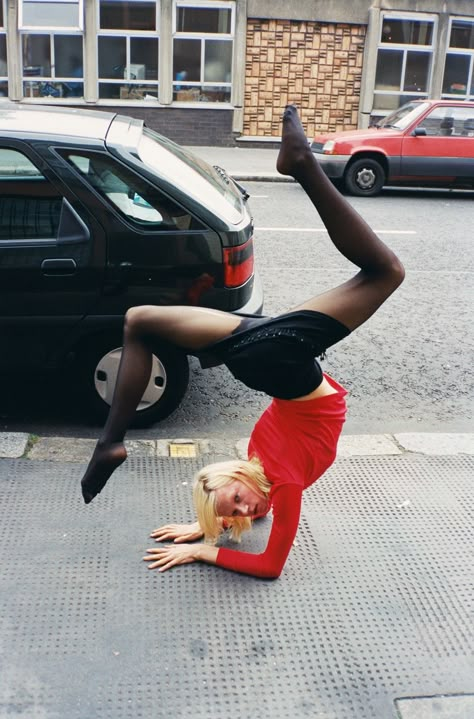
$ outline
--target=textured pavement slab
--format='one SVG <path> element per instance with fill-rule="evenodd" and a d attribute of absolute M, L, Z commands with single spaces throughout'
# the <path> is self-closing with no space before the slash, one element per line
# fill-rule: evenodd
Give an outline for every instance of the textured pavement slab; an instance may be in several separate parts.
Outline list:
<path fill-rule="evenodd" d="M 405 454 L 392 456 L 341 458 L 305 496 L 299 533 L 281 578 L 275 581 L 259 580 L 200 564 L 179 567 L 164 574 L 149 570 L 141 559 L 151 542 L 149 532 L 167 520 L 192 521 L 191 486 L 193 473 L 216 455 L 184 459 L 133 457 L 120 468 L 100 496 L 86 507 L 82 502 L 78 485 L 84 464 L 0 459 L 0 480 L 2 572 L 0 578 L 0 718 L 53 719 L 219 719 L 230 714 L 261 719 L 399 719 L 403 699 L 474 694 L 473 560 L 472 535 L 474 458 L 466 456 L 436 457 Z M 259 552 L 265 545 L 271 519 L 264 519 L 244 538 L 241 548 Z M 402 719 L 424 719 L 424 715 L 402 715 Z"/>
<path fill-rule="evenodd" d="M 469 696 L 427 697 L 404 699 L 395 702 L 400 713 L 400 719 L 472 719 L 474 716 L 474 695 Z"/>

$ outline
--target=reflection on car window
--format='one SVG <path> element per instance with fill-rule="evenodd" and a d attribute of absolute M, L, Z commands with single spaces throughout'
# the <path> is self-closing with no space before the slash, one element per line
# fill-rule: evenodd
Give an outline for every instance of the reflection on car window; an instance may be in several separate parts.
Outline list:
<path fill-rule="evenodd" d="M 444 105 L 437 107 L 423 119 L 420 124 L 426 131 L 427 135 L 433 136 L 450 137 L 474 137 L 474 112 L 472 107 L 464 107 Z"/>
<path fill-rule="evenodd" d="M 378 123 L 378 127 L 394 127 L 402 130 L 409 126 L 413 121 L 425 111 L 428 106 L 428 103 L 420 102 L 411 102 L 404 105 L 400 108 L 391 113 Z"/>
<path fill-rule="evenodd" d="M 110 157 L 102 153 L 87 152 L 75 153 L 62 153 L 66 160 L 76 168 L 88 183 L 122 214 L 129 220 L 145 228 L 164 231 L 169 229 L 178 230 L 196 229 L 197 223 L 189 213 L 142 178 L 138 176 Z"/>
<path fill-rule="evenodd" d="M 62 202 L 62 197 L 51 183 L 29 159 L 19 151 L 10 148 L 0 147 L 0 241 L 56 239 L 59 225 Z"/>

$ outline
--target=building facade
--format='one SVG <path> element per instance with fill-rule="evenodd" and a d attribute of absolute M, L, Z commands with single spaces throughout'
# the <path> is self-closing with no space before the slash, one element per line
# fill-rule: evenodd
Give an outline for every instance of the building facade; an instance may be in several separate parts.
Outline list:
<path fill-rule="evenodd" d="M 281 109 L 289 101 L 300 106 L 307 133 L 363 127 L 413 98 L 441 97 L 474 100 L 474 0 L 351 0 L 253 0 L 0 0 L 0 95 L 20 103 L 47 103 L 109 110 L 145 119 L 147 124 L 183 144 L 229 144 L 271 141 L 279 137 Z"/>

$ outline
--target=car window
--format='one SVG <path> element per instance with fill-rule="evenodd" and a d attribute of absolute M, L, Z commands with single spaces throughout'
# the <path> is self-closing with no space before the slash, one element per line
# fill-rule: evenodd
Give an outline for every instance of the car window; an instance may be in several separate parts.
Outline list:
<path fill-rule="evenodd" d="M 0 241 L 17 240 L 32 240 L 53 239 L 57 237 L 62 205 L 62 197 L 53 185 L 29 159 L 22 153 L 11 148 L 0 147 Z"/>
<path fill-rule="evenodd" d="M 379 127 L 393 127 L 402 130 L 406 128 L 419 116 L 427 109 L 429 103 L 423 102 L 412 102 L 404 105 L 388 115 L 382 120 L 378 124 Z"/>
<path fill-rule="evenodd" d="M 474 107 L 447 106 L 445 105 L 436 107 L 420 122 L 419 126 L 424 128 L 429 136 L 455 137 L 474 137 Z"/>
<path fill-rule="evenodd" d="M 145 180 L 129 170 L 112 158 L 103 153 L 87 152 L 65 152 L 60 152 L 66 159 L 94 189 L 130 221 L 143 228 L 161 231 L 198 229 L 202 227 L 192 215 Z"/>
<path fill-rule="evenodd" d="M 224 170 L 217 167 L 212 167 L 193 153 L 145 127 L 138 146 L 138 154 L 141 161 L 159 175 L 175 185 L 216 214 L 220 215 L 232 224 L 237 224 L 242 221 L 242 195 L 233 181 L 228 178 Z"/>

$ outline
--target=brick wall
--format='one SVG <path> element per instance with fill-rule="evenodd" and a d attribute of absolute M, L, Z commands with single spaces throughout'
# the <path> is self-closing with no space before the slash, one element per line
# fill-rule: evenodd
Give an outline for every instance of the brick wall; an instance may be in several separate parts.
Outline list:
<path fill-rule="evenodd" d="M 193 108 L 169 108 L 165 107 L 153 108 L 136 106 L 126 106 L 87 108 L 108 111 L 144 120 L 148 127 L 153 129 L 179 144 L 188 145 L 235 146 L 234 136 L 232 132 L 232 124 L 233 110 L 220 110 Z"/>
<path fill-rule="evenodd" d="M 357 128 L 362 66 L 366 27 L 361 25 L 330 24 L 324 23 L 249 19 L 247 29 L 247 45 L 243 135 L 254 136 L 279 136 L 281 132 L 281 111 L 286 103 L 295 103 L 300 109 L 305 129 L 309 138 L 317 131 L 333 131 Z"/>

